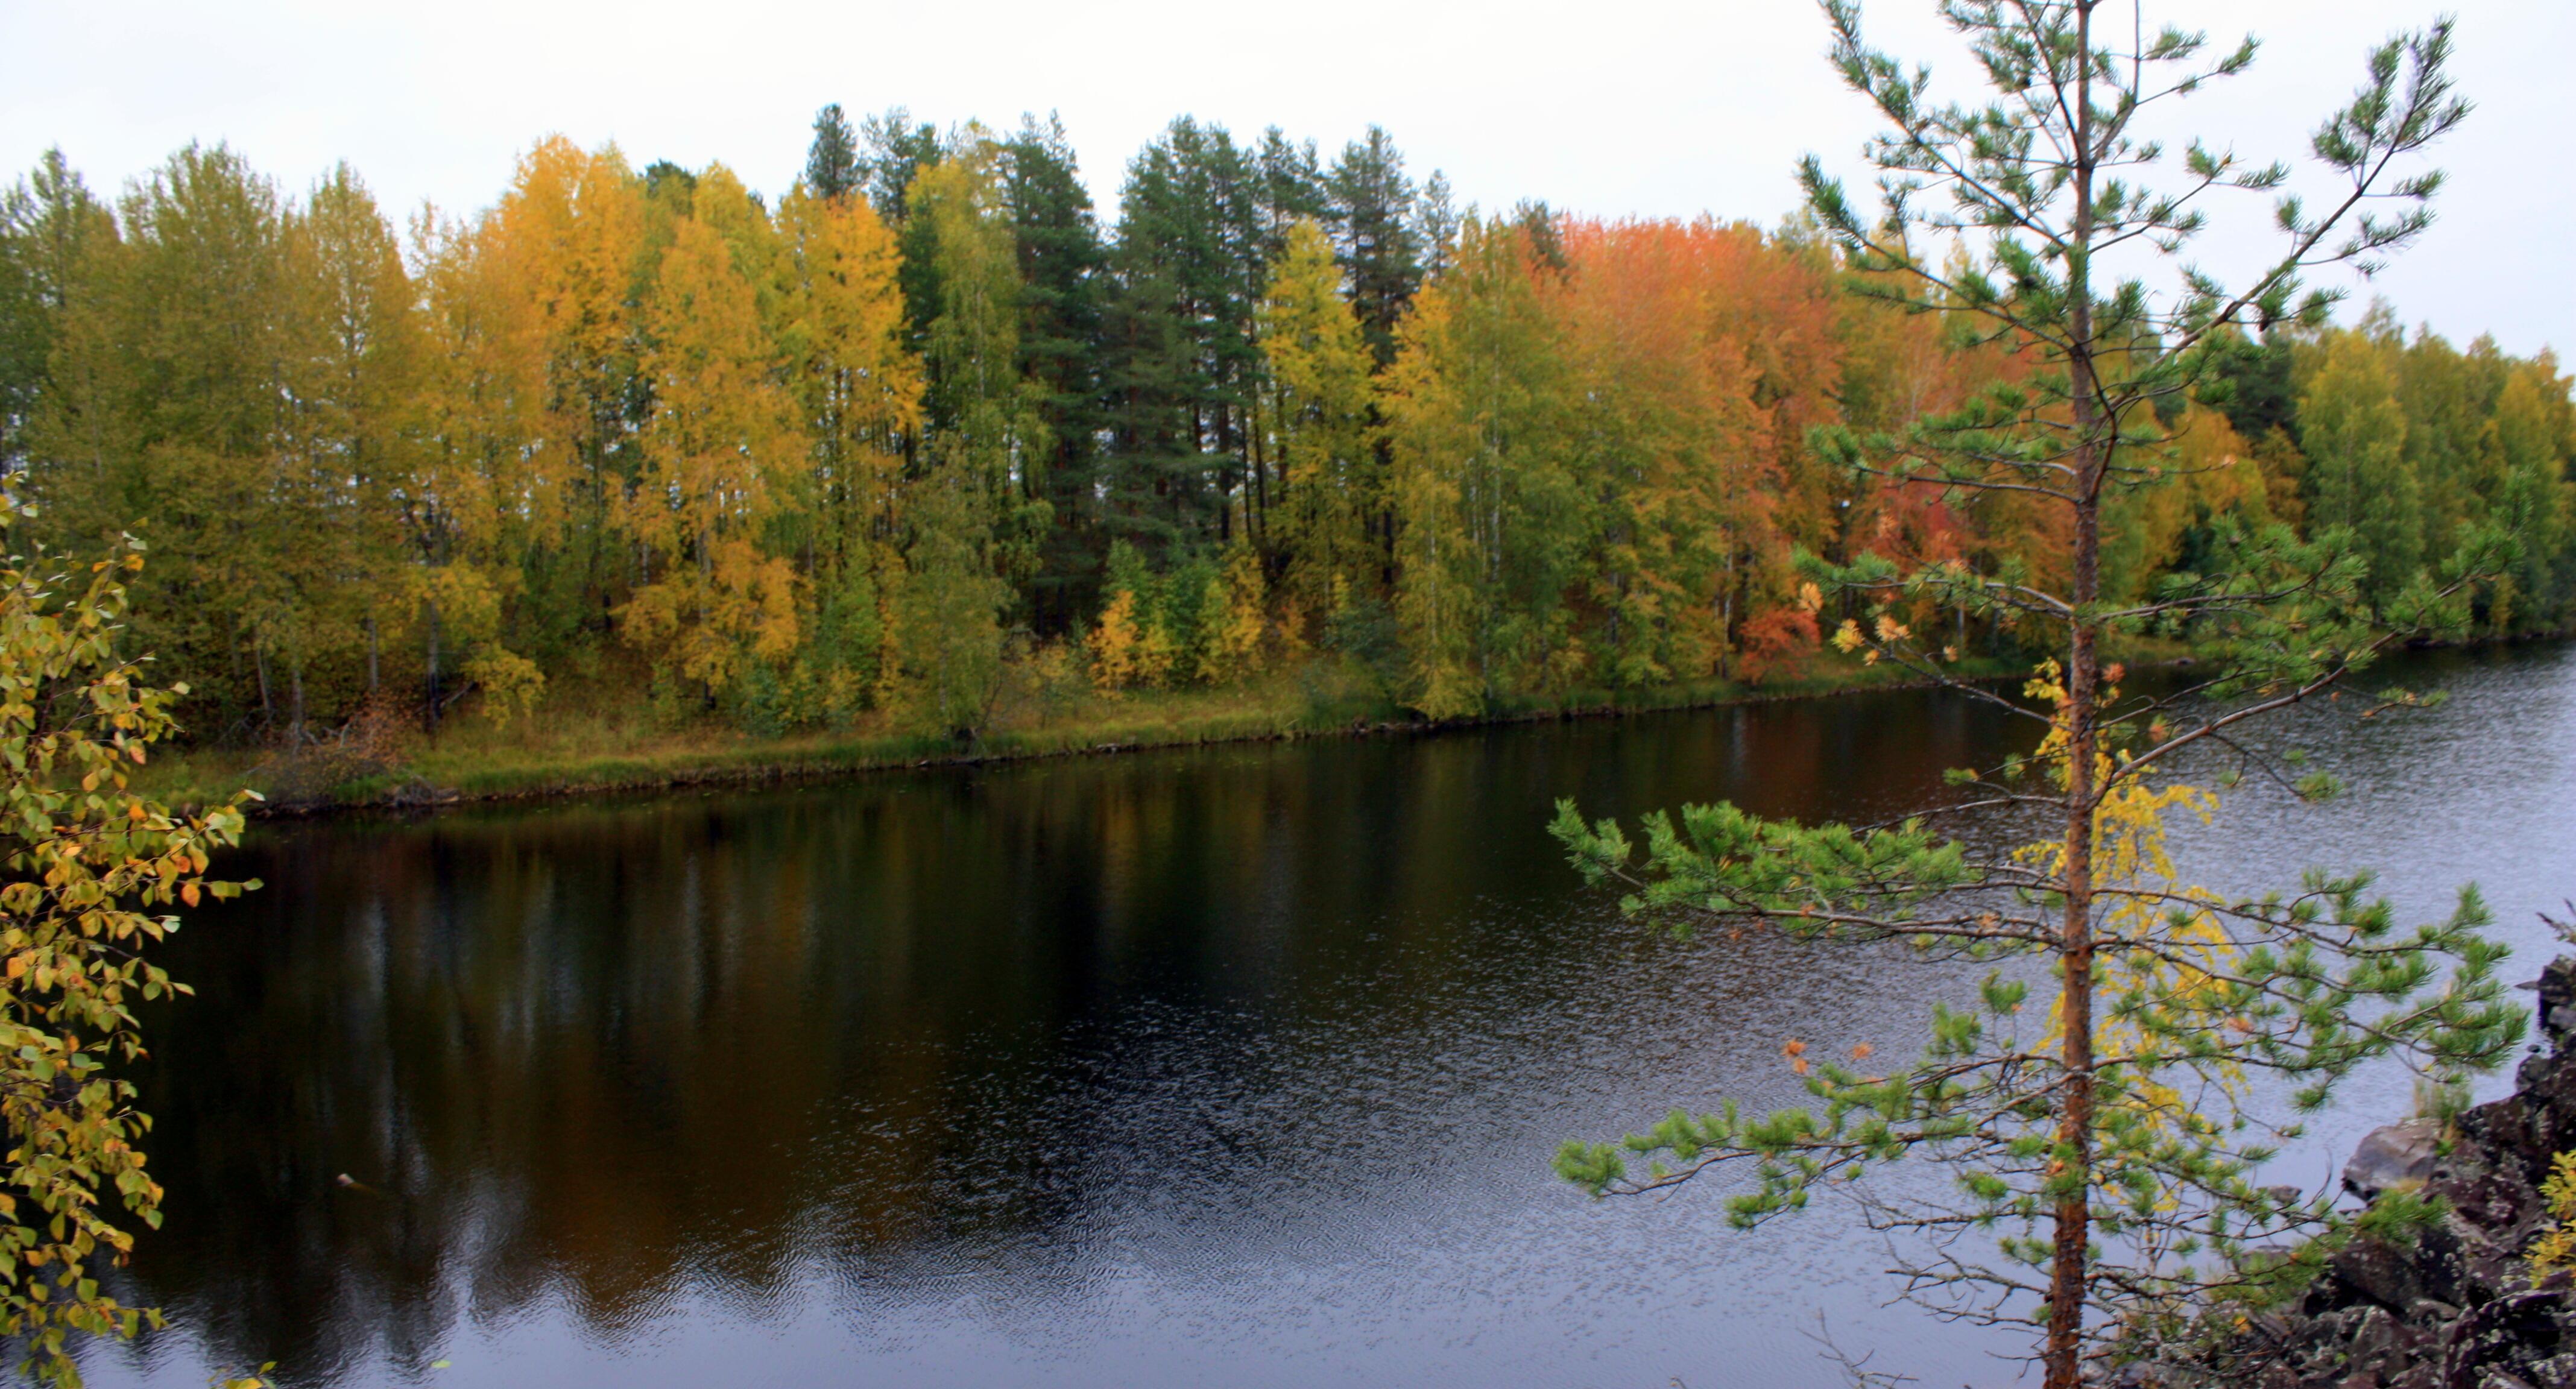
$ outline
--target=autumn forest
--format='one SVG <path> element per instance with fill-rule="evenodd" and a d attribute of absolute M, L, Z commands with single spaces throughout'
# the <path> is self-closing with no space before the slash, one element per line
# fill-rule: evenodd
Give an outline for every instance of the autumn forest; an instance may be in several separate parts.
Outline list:
<path fill-rule="evenodd" d="M 1815 446 L 1951 410 L 2026 366 L 1936 299 L 1857 277 L 1810 225 L 1593 219 L 1547 208 L 1461 209 L 1378 129 L 1341 150 L 1178 120 L 1126 165 L 1113 221 L 1098 214 L 1059 126 L 935 128 L 898 110 L 852 123 L 836 106 L 818 116 L 802 179 L 768 199 L 720 164 L 697 171 L 541 140 L 487 210 L 394 216 L 346 167 L 298 193 L 224 146 L 188 148 L 112 197 L 51 156 L 0 203 L 0 445 L 28 544 L 89 554 L 123 531 L 149 546 L 134 622 L 201 741 L 296 745 L 372 710 L 509 725 L 568 701 L 648 703 L 653 720 L 770 735 L 857 727 L 972 739 L 1009 688 L 1099 699 L 1333 671 L 1429 718 L 1699 681 L 1761 682 L 1809 669 L 1840 616 L 1802 576 L 1801 555 L 2043 571 L 2063 561 L 2062 516 L 2003 494 L 1876 482 Z M 2565 629 L 2576 612 L 2576 420 L 2558 363 L 2413 331 L 2376 305 L 2332 328 L 2238 338 L 2201 397 L 2171 410 L 2170 476 L 2114 500 L 2105 589 L 2133 595 L 2194 566 L 2230 527 L 2349 528 L 2384 595 L 2490 519 L 2524 537 L 2510 573 L 2479 588 L 2475 622 L 2493 637 Z M 1924 610 L 1952 661 L 2025 655 L 2009 624 Z"/>

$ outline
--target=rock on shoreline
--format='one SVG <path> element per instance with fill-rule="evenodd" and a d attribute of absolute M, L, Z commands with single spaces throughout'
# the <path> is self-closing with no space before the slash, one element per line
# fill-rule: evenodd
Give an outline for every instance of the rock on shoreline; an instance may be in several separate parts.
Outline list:
<path fill-rule="evenodd" d="M 2552 962 L 2539 983 L 2539 1025 L 2547 1046 L 2521 1064 L 2513 1096 L 2466 1111 L 2456 1122 L 2451 1151 L 2437 1153 L 2428 1127 L 2394 1124 L 2367 1137 L 2346 1172 L 2346 1186 L 2365 1196 L 2421 1179 L 2421 1193 L 2446 1203 L 2447 1213 L 2412 1246 L 2363 1235 L 2335 1254 L 2296 1310 L 2257 1315 L 2228 1348 L 2236 1372 L 2214 1381 L 2201 1374 L 2172 1379 L 2158 1373 L 2123 1376 L 2141 1384 L 2238 1384 L 2263 1389 L 2576 1389 L 2576 1278 L 2563 1269 L 2535 1282 L 2524 1253 L 2550 1223 L 2539 1189 L 2556 1154 L 2576 1148 L 2576 956 Z"/>

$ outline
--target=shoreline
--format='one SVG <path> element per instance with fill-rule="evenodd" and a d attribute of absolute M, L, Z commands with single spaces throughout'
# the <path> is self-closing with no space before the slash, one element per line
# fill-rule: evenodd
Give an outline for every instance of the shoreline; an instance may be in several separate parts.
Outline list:
<path fill-rule="evenodd" d="M 1428 721 L 1377 695 L 1317 698 L 1298 685 L 1313 668 L 1280 672 L 1263 688 L 1094 696 L 1074 715 L 999 730 L 969 746 L 922 734 L 864 733 L 762 739 L 708 729 L 626 738 L 621 747 L 552 751 L 475 742 L 473 728 L 377 759 L 322 747 L 296 760 L 214 750 L 188 750 L 153 766 L 156 793 L 176 803 L 206 805 L 245 785 L 265 797 L 248 809 L 255 818 L 283 818 L 727 786 L 753 786 L 819 781 L 882 772 L 993 765 L 1215 745 L 1437 733 L 1535 723 L 1623 717 L 1938 687 L 1944 682 L 1902 668 L 1835 661 L 1795 678 L 1751 685 L 1729 680 L 1682 682 L 1630 692 L 1585 690 L 1498 708 L 1472 718 Z M 1955 666 L 1952 677 L 1966 683 L 1993 683 L 2027 675 L 2024 662 L 1987 657 Z M 2183 668 L 2196 662 L 2187 650 L 2133 650 L 2122 658 L 2134 670 Z M 2427 645 L 2410 650 L 2471 652 L 2568 639 L 2558 637 Z"/>
<path fill-rule="evenodd" d="M 294 761 L 247 761 L 228 771 L 192 765 L 211 754 L 191 751 L 163 764 L 161 795 L 177 803 L 201 805 L 223 797 L 216 784 L 247 785 L 265 798 L 248 808 L 253 818 L 298 818 L 718 786 L 751 786 L 819 781 L 882 772 L 981 766 L 1219 745 L 1428 734 L 1512 725 L 1637 716 L 1888 691 L 1938 688 L 1940 682 L 1897 667 L 1852 667 L 1754 686 L 1719 680 L 1675 684 L 1617 695 L 1595 690 L 1491 711 L 1477 717 L 1434 721 L 1409 716 L 1393 703 L 1373 700 L 1330 710 L 1253 705 L 1221 692 L 1187 692 L 1132 706 L 1106 699 L 1080 719 L 998 732 L 964 749 L 943 738 L 894 734 L 736 741 L 731 745 L 621 750 L 574 758 L 437 748 L 383 766 L 343 765 L 349 775 L 336 776 L 328 748 Z M 1957 678 L 1981 684 L 2024 674 L 2017 663 L 1991 659 L 1962 664 Z"/>

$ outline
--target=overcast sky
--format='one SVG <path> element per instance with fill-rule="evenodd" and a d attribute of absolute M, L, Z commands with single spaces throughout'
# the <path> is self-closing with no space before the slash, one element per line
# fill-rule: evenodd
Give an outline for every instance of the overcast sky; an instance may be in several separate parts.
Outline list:
<path fill-rule="evenodd" d="M 354 0 L 0 1 L 0 165 L 20 172 L 57 143 L 96 186 L 114 190 L 189 140 L 227 141 L 294 192 L 336 161 L 349 161 L 391 210 L 490 204 L 520 151 L 545 133 L 619 145 L 634 162 L 727 163 L 756 188 L 780 191 L 796 176 L 814 110 L 836 100 L 855 113 L 904 104 L 923 119 L 1013 125 L 1023 111 L 1060 112 L 1103 207 L 1112 206 L 1124 161 L 1174 115 L 1188 113 L 1248 135 L 1271 123 L 1332 150 L 1374 121 L 1390 129 L 1417 175 L 1445 169 L 1462 201 L 1502 208 L 1526 197 L 1600 216 L 1715 216 L 1774 223 L 1795 204 L 1794 161 L 1811 150 L 1846 170 L 1873 123 L 1824 63 L 1825 26 L 1805 0 L 1558 4 L 1319 0 L 1257 5 L 1146 0 L 933 0 L 929 3 L 462 0 L 394 5 Z M 2460 15 L 2459 82 L 2480 109 L 2438 153 L 2452 180 L 2434 233 L 2359 295 L 2384 294 L 2408 324 L 2424 322 L 2462 342 L 2489 331 L 2511 352 L 2576 344 L 2576 259 L 2564 248 L 2576 211 L 2562 146 L 2576 101 L 2557 81 L 2576 42 L 2576 1 L 2452 0 Z M 2247 77 L 2185 106 L 2183 124 L 2254 157 L 2304 156 L 2306 132 L 2355 85 L 2368 44 L 2434 16 L 2442 0 L 2151 0 L 2148 18 L 2267 39 L 2266 56 Z M 1870 25 L 1901 54 L 1943 57 L 1928 0 L 1869 0 Z M 2247 202 L 2205 258 L 2227 269 L 2258 255 L 2264 209 Z"/>

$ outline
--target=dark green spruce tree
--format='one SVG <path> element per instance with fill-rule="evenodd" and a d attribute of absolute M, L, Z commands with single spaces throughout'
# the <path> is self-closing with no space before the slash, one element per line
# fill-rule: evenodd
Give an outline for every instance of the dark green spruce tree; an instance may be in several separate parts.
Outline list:
<path fill-rule="evenodd" d="M 1682 926 L 1715 920 L 1833 948 L 1899 945 L 1992 967 L 1972 998 L 1934 1008 L 1924 1054 L 1893 1066 L 1798 1039 L 1786 1048 L 1816 1105 L 1757 1116 L 1727 1103 L 1610 1144 L 1569 1143 L 1558 1170 L 1594 1193 L 1650 1190 L 1742 1170 L 1729 1218 L 1750 1227 L 1836 1188 L 1895 1240 L 1903 1294 L 1970 1322 L 2031 1326 L 2047 1389 L 2078 1389 L 2220 1301 L 2281 1296 L 2358 1220 L 2402 1227 L 2430 1219 L 2424 1203 L 2387 1199 L 2364 1215 L 2260 1183 L 2260 1168 L 2357 1066 L 2396 1057 L 2440 1082 L 2505 1060 L 2522 1035 L 2474 889 L 2447 919 L 2403 926 L 2362 876 L 2310 875 L 2294 888 L 2247 899 L 2176 882 L 2161 836 L 2165 815 L 2215 809 L 2212 791 L 2254 770 L 2310 799 L 2333 793 L 2332 778 L 2268 758 L 2257 721 L 2335 691 L 2403 631 L 2458 629 L 2469 589 L 2511 551 L 2491 533 L 2433 572 L 2408 573 L 2374 612 L 2348 532 L 2232 534 L 2193 572 L 2132 603 L 2107 598 L 2100 579 L 2108 502 L 2175 469 L 2168 405 L 2209 387 L 2232 335 L 2324 321 L 2333 296 L 2303 283 L 2322 267 L 2372 268 L 2426 227 L 2439 177 L 2413 159 L 2466 115 L 2451 89 L 2447 22 L 2372 50 L 2360 90 L 2312 139 L 2324 199 L 2286 196 L 2288 171 L 2194 141 L 2175 149 L 2144 132 L 2174 125 L 2168 106 L 2250 66 L 2254 43 L 2224 49 L 2095 0 L 1949 0 L 1939 8 L 1990 89 L 1966 102 L 1936 98 L 1929 74 L 1865 43 L 1857 0 L 1825 0 L 1837 70 L 1887 124 L 1870 145 L 1880 205 L 1865 215 L 1812 158 L 1801 174 L 1814 213 L 1868 285 L 1900 305 L 1937 305 L 2031 365 L 2030 374 L 1893 433 L 1820 437 L 1830 459 L 1892 487 L 2020 498 L 2067 538 L 2061 565 L 2024 568 L 1810 562 L 1817 598 L 1856 606 L 1834 642 L 2032 719 L 2034 752 L 1953 775 L 1956 795 L 1919 818 L 1868 827 L 1762 819 L 1721 803 L 1647 817 L 1642 854 L 1615 822 L 1588 823 L 1566 802 L 1554 827 L 1588 877 L 1629 884 L 1628 908 Z M 2019 702 L 1953 678 L 1937 616 L 1963 607 L 2050 651 Z M 2243 286 L 2224 287 L 2187 258 L 2208 206 L 2268 193 L 2284 247 Z M 2105 645 L 2149 630 L 2188 637 L 2216 656 L 2178 691 L 2133 695 Z M 1907 1156 L 1944 1164 L 1955 1181 L 1900 1191 L 1857 1179 Z M 2005 825 L 1968 835 L 1948 826 L 1992 816 L 2045 829 L 2021 850 L 1988 850 Z"/>
<path fill-rule="evenodd" d="M 1062 632 L 1089 615 L 1108 544 L 1097 514 L 1098 439 L 1103 419 L 1098 365 L 1103 342 L 1107 266 L 1096 213 L 1060 121 L 1052 116 L 1042 125 L 1031 116 L 1002 148 L 1004 196 L 1011 213 L 1021 279 L 1020 373 L 1038 392 L 1037 411 L 1051 456 L 1031 477 L 1053 517 L 1027 589 L 1034 628 L 1045 636 Z"/>
<path fill-rule="evenodd" d="M 1422 282 L 1427 284 L 1447 268 L 1460 230 L 1461 221 L 1450 184 L 1444 173 L 1435 169 L 1425 182 L 1415 205 L 1413 237 L 1419 253 Z"/>
<path fill-rule="evenodd" d="M 928 226 L 910 215 L 913 187 L 922 171 L 945 161 L 950 150 L 932 123 L 914 121 L 907 107 L 897 106 L 862 119 L 859 132 L 861 148 L 855 166 L 857 183 L 882 221 L 896 232 L 901 253 L 898 282 L 904 301 L 911 345 L 916 352 L 926 350 L 930 328 L 941 312 L 942 296 L 936 269 L 937 261 Z"/>
<path fill-rule="evenodd" d="M 860 154 L 857 134 L 838 103 L 828 104 L 817 113 L 802 182 L 816 197 L 839 198 L 860 190 L 861 180 Z"/>
<path fill-rule="evenodd" d="M 1292 142 L 1278 126 L 1266 128 L 1253 157 L 1259 180 L 1258 194 L 1262 229 L 1261 251 L 1265 266 L 1275 266 L 1284 253 L 1290 227 L 1301 221 L 1330 222 L 1333 208 L 1315 142 Z"/>
<path fill-rule="evenodd" d="M 1458 230 L 1454 212 L 1447 204 L 1446 179 L 1436 180 L 1441 201 L 1426 210 L 1404 170 L 1401 154 L 1382 127 L 1371 125 L 1364 141 L 1349 143 L 1326 178 L 1331 231 L 1351 302 L 1377 370 L 1382 372 L 1395 362 L 1398 329 L 1424 281 L 1430 260 L 1444 260 Z M 1393 584 L 1396 521 L 1391 509 L 1369 520 L 1369 528 L 1387 557 L 1384 580 Z M 1381 474 L 1394 467 L 1390 440 L 1381 432 L 1374 445 Z M 1372 402 L 1371 427 L 1382 423 Z M 1546 229 L 1551 245 L 1555 231 L 1551 220 Z M 1426 230 L 1439 239 L 1426 242 Z"/>
<path fill-rule="evenodd" d="M 1104 381 L 1113 446 L 1108 478 L 1112 527 L 1153 558 L 1170 558 L 1232 537 L 1238 491 L 1247 475 L 1250 415 L 1261 360 L 1254 322 L 1266 279 L 1256 169 L 1225 130 L 1181 117 L 1131 162 L 1121 199 Z"/>
<path fill-rule="evenodd" d="M 921 169 L 941 161 L 944 146 L 934 123 L 914 121 L 907 107 L 897 106 L 862 119 L 859 132 L 859 150 L 854 167 L 858 185 L 879 215 L 891 227 L 904 223 L 910 187 Z"/>
<path fill-rule="evenodd" d="M 1365 337 L 1381 368 L 1394 359 L 1397 329 L 1422 281 L 1422 249 L 1417 236 L 1415 187 L 1404 171 L 1402 155 L 1384 129 L 1372 124 L 1364 140 L 1348 144 L 1327 177 L 1334 241 L 1349 284 L 1349 293 Z"/>

